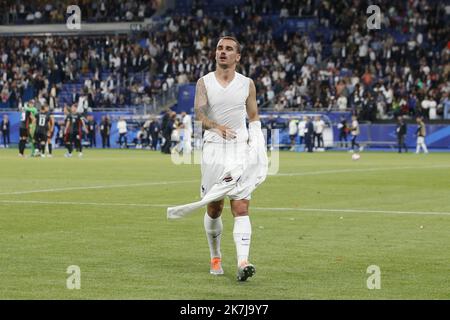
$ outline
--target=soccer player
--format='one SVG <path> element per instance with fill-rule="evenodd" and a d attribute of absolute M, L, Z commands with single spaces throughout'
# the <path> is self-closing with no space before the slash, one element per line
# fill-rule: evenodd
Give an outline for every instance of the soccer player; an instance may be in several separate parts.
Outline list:
<path fill-rule="evenodd" d="M 231 164 L 240 164 L 248 148 L 248 131 L 246 127 L 246 115 L 250 123 L 259 120 L 256 98 L 256 89 L 253 81 L 236 71 L 236 67 L 241 58 L 241 46 L 235 37 L 221 37 L 217 45 L 215 54 L 216 64 L 216 72 L 211 72 L 199 79 L 196 86 L 195 105 L 196 120 L 201 122 L 204 130 L 205 128 L 201 170 L 202 174 L 201 191 L 202 198 L 209 189 L 223 177 Z M 252 230 L 249 215 L 250 195 L 243 195 L 237 194 L 229 197 L 234 223 L 233 235 L 236 248 L 238 269 L 237 276 L 238 281 L 245 281 L 255 274 L 255 267 L 248 261 Z M 207 204 L 207 211 L 204 216 L 204 226 L 210 250 L 211 261 L 210 268 L 210 273 L 216 275 L 223 274 L 220 245 L 223 228 L 221 216 L 224 204 L 224 199 Z M 233 177 L 225 176 L 224 181 L 229 181 Z"/>
<path fill-rule="evenodd" d="M 425 154 L 428 154 L 428 150 L 426 145 L 425 142 L 426 131 L 425 124 L 422 117 L 418 116 L 416 119 L 418 126 L 416 133 L 417 137 L 416 154 L 420 154 L 420 149 L 422 148 Z"/>
<path fill-rule="evenodd" d="M 52 157 L 52 140 L 55 129 L 55 121 L 53 115 L 52 116 L 50 112 L 50 118 L 48 126 L 47 137 L 47 143 L 48 153 L 48 157 Z"/>
<path fill-rule="evenodd" d="M 20 137 L 19 146 L 19 155 L 20 157 L 24 157 L 24 152 L 26 145 L 28 139 L 29 139 L 31 132 L 31 127 L 35 122 L 35 114 L 37 110 L 36 109 L 33 104 L 33 101 L 30 101 L 30 104 L 24 107 L 21 111 L 21 122 L 19 132 Z"/>
<path fill-rule="evenodd" d="M 35 148 L 40 151 L 40 156 L 45 158 L 45 148 L 48 137 L 49 130 L 52 117 L 48 111 L 48 106 L 44 104 L 41 107 L 40 111 L 36 117 L 36 126 L 34 138 L 35 144 Z"/>
<path fill-rule="evenodd" d="M 360 133 L 359 123 L 356 116 L 352 116 L 352 120 L 351 129 L 350 127 L 352 137 L 351 144 L 352 152 L 354 152 L 355 145 L 356 146 L 358 147 L 360 151 L 362 151 L 362 147 L 356 142 L 356 140 Z"/>
<path fill-rule="evenodd" d="M 77 113 L 77 105 L 73 104 L 71 108 L 71 112 L 67 116 L 65 122 L 65 126 L 66 146 L 69 152 L 64 155 L 67 157 L 72 157 L 73 146 L 75 145 L 76 150 L 79 152 L 79 157 L 83 157 L 82 148 L 82 139 L 83 131 L 87 132 L 83 119 L 81 115 Z"/>

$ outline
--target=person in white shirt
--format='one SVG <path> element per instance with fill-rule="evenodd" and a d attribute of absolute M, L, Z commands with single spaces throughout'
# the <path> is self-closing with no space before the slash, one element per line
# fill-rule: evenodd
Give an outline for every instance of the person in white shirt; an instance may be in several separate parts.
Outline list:
<path fill-rule="evenodd" d="M 359 123 L 356 116 L 352 116 L 352 122 L 350 130 L 352 137 L 351 151 L 355 152 L 354 151 L 354 147 L 358 147 L 360 151 L 362 151 L 362 147 L 356 141 L 356 140 L 360 133 L 360 130 Z"/>
<path fill-rule="evenodd" d="M 182 112 L 181 115 L 182 119 L 182 123 L 181 127 L 183 128 L 183 153 L 185 153 L 190 154 L 192 150 L 192 135 L 193 131 L 192 126 L 192 119 L 190 115 L 185 112 Z"/>
<path fill-rule="evenodd" d="M 84 115 L 88 110 L 88 106 L 89 104 L 87 96 L 84 94 L 83 94 L 79 97 L 77 109 L 77 113 L 82 114 Z"/>
<path fill-rule="evenodd" d="M 294 151 L 295 147 L 296 140 L 298 132 L 298 123 L 297 125 L 298 120 L 296 119 L 291 119 L 289 123 L 289 128 L 290 146 L 290 151 Z"/>
<path fill-rule="evenodd" d="M 202 174 L 201 191 L 202 199 L 219 184 L 231 184 L 241 179 L 245 181 L 247 172 L 240 172 L 247 167 L 245 160 L 250 153 L 249 136 L 249 131 L 258 133 L 262 136 L 260 119 L 258 113 L 256 98 L 256 88 L 253 80 L 237 72 L 236 67 L 241 58 L 241 47 L 237 39 L 227 36 L 220 39 L 215 49 L 216 70 L 200 78 L 197 83 L 194 106 L 195 106 L 196 121 L 200 121 L 205 129 L 201 169 Z M 238 270 L 237 275 L 237 281 L 245 281 L 255 274 L 255 266 L 248 262 L 252 230 L 249 214 L 249 207 L 252 189 L 243 188 L 228 195 L 234 220 L 233 236 L 236 248 Z M 211 262 L 210 267 L 210 273 L 214 275 L 224 275 L 221 262 L 220 244 L 223 227 L 221 216 L 224 205 L 224 199 L 221 200 L 209 202 L 204 217 L 204 224 L 210 251 Z M 248 117 L 249 129 L 245 125 Z"/>
<path fill-rule="evenodd" d="M 117 127 L 119 134 L 119 142 L 120 148 L 124 148 L 123 147 L 122 141 L 124 140 L 124 145 L 126 149 L 127 147 L 127 122 L 122 118 L 124 117 L 120 117 L 118 123 L 117 122 Z"/>
<path fill-rule="evenodd" d="M 306 117 L 303 117 L 302 120 L 299 121 L 298 126 L 298 133 L 300 141 L 299 142 L 300 145 L 304 144 L 305 131 L 306 123 Z"/>
<path fill-rule="evenodd" d="M 338 99 L 337 101 L 338 109 L 342 111 L 342 110 L 346 110 L 347 109 L 347 105 L 348 101 L 346 97 L 342 94 L 341 94 Z"/>
<path fill-rule="evenodd" d="M 323 132 L 325 127 L 325 123 L 321 118 L 320 116 L 316 116 L 315 118 L 314 125 L 314 135 L 317 141 L 317 143 L 316 147 L 319 148 L 324 148 Z"/>
<path fill-rule="evenodd" d="M 421 106 L 422 110 L 423 108 L 423 113 L 428 116 L 429 119 L 432 120 L 437 119 L 437 104 L 435 100 L 432 97 L 428 96 L 422 101 Z"/>

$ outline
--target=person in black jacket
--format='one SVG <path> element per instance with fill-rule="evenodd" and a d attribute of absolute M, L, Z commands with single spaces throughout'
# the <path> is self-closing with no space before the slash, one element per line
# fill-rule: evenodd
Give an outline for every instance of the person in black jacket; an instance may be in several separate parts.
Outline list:
<path fill-rule="evenodd" d="M 7 114 L 3 115 L 3 119 L 0 125 L 1 130 L 3 138 L 3 143 L 5 148 L 9 148 L 10 140 L 10 124 L 9 119 Z"/>
<path fill-rule="evenodd" d="M 89 142 L 90 149 L 91 148 L 96 147 L 96 139 L 97 127 L 97 123 L 92 115 L 89 115 L 87 118 L 87 125 L 88 131 L 87 135 Z"/>
<path fill-rule="evenodd" d="M 100 132 L 102 139 L 102 148 L 106 148 L 104 147 L 110 148 L 110 139 L 111 127 L 111 123 L 109 120 L 108 116 L 103 116 L 100 125 Z"/>
<path fill-rule="evenodd" d="M 405 142 L 405 137 L 407 133 L 407 126 L 402 116 L 399 116 L 396 130 L 398 142 L 398 152 L 400 153 L 402 152 L 402 148 L 404 148 L 406 153 L 408 152 L 407 146 Z"/>
<path fill-rule="evenodd" d="M 346 118 L 343 116 L 341 116 L 341 120 L 339 124 L 338 123 L 339 135 L 339 142 L 341 147 L 346 148 L 347 148 L 347 138 L 349 129 L 348 127 Z"/>
<path fill-rule="evenodd" d="M 314 126 L 312 122 L 310 117 L 306 117 L 305 135 L 305 146 L 308 152 L 313 152 L 313 148 L 314 142 L 313 140 L 314 136 Z"/>
<path fill-rule="evenodd" d="M 152 142 L 151 143 L 151 149 L 153 150 L 157 150 L 157 146 L 159 137 L 159 134 L 161 130 L 160 124 L 156 118 L 152 118 L 152 120 L 149 127 L 149 133 L 151 137 Z"/>
<path fill-rule="evenodd" d="M 175 112 L 171 112 L 169 117 L 162 131 L 163 136 L 165 140 L 164 144 L 161 149 L 161 152 L 166 154 L 170 154 L 171 152 L 170 150 L 172 142 L 171 139 L 172 132 L 174 129 L 175 122 L 176 118 L 176 114 Z"/>

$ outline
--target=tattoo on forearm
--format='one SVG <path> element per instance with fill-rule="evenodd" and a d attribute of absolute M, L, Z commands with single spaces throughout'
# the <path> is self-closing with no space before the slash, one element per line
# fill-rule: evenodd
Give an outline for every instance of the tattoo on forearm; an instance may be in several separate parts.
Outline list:
<path fill-rule="evenodd" d="M 207 113 L 208 106 L 207 99 L 206 88 L 203 81 L 199 80 L 197 84 L 195 102 L 195 106 L 196 120 L 202 122 L 203 129 L 212 129 L 217 127 L 218 125 L 216 122 L 208 118 Z"/>
<path fill-rule="evenodd" d="M 198 106 L 196 109 L 196 116 L 197 120 L 202 122 L 202 125 L 204 129 L 212 129 L 217 127 L 219 125 L 214 121 L 212 120 L 207 117 L 207 111 L 208 105 L 201 105 L 203 106 Z"/>

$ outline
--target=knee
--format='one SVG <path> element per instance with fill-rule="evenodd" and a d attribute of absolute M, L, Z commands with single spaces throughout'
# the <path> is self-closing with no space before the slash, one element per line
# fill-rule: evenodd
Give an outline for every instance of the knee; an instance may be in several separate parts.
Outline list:
<path fill-rule="evenodd" d="M 233 203 L 232 208 L 232 213 L 234 217 L 243 216 L 244 216 L 248 215 L 248 203 L 246 202 L 241 202 L 237 203 Z"/>
<path fill-rule="evenodd" d="M 221 214 L 223 209 L 224 204 L 223 201 L 222 202 L 210 203 L 207 208 L 208 215 L 213 219 L 219 218 Z"/>

